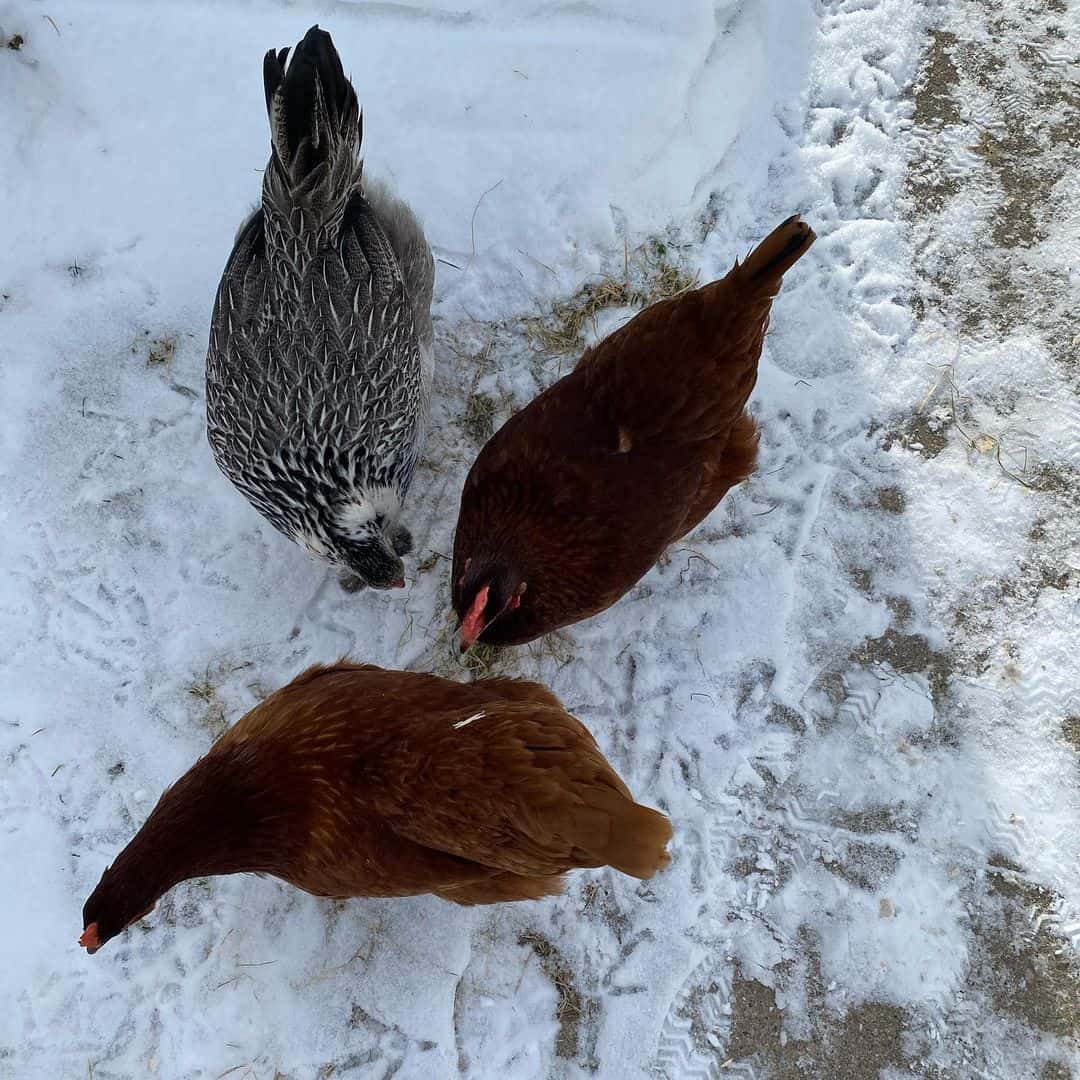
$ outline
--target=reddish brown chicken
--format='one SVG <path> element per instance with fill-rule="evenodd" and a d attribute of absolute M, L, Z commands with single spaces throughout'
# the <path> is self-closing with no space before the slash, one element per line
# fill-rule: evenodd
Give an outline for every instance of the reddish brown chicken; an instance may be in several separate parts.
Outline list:
<path fill-rule="evenodd" d="M 756 379 L 762 342 L 783 274 L 808 250 L 816 235 L 797 215 L 783 223 L 721 280 L 649 307 L 584 355 L 573 370 L 510 419 L 486 444 L 470 471 L 463 492 L 454 546 L 452 599 L 461 624 L 462 650 L 478 640 L 495 645 L 518 644 L 605 610 L 637 582 L 668 546 L 694 528 L 732 487 L 753 472 L 759 432 L 745 408 Z"/>
<path fill-rule="evenodd" d="M 312 894 L 330 897 L 388 897 L 430 893 L 464 905 L 539 898 L 562 891 L 564 873 L 574 868 L 610 865 L 626 874 L 645 879 L 667 864 L 671 826 L 661 813 L 636 804 L 587 731 L 546 688 L 531 682 L 494 678 L 465 685 L 430 676 L 343 662 L 309 669 L 246 715 L 164 794 L 141 829 L 106 872 L 84 906 L 81 944 L 92 952 L 148 912 L 169 889 L 188 878 L 244 872 L 268 873 Z"/>

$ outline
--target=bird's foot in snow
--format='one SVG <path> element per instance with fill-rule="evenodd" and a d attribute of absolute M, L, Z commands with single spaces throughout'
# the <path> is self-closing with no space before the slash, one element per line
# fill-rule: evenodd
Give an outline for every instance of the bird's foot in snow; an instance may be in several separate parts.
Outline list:
<path fill-rule="evenodd" d="M 366 587 L 366 583 L 359 576 L 346 573 L 342 573 L 339 577 L 339 583 L 342 589 L 348 593 L 354 593 L 362 590 Z"/>

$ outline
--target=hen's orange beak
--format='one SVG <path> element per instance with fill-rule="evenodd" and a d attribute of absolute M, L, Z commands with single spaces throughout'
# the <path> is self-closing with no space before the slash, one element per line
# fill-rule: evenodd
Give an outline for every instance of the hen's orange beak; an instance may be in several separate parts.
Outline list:
<path fill-rule="evenodd" d="M 88 953 L 92 955 L 101 947 L 101 943 L 98 931 L 98 924 L 94 922 L 87 926 L 84 930 L 78 941 L 79 945 L 87 949 Z"/>

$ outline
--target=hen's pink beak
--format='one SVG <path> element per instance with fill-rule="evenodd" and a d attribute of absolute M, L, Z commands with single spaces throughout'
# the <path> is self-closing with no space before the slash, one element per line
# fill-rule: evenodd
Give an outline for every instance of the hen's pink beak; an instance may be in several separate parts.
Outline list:
<path fill-rule="evenodd" d="M 79 945 L 87 949 L 89 954 L 93 954 L 101 947 L 101 943 L 98 931 L 98 924 L 93 922 L 85 928 L 78 941 Z"/>
<path fill-rule="evenodd" d="M 460 652 L 465 653 L 471 648 L 485 628 L 484 615 L 490 586 L 484 585 L 476 595 L 469 611 L 462 621 L 460 632 Z"/>

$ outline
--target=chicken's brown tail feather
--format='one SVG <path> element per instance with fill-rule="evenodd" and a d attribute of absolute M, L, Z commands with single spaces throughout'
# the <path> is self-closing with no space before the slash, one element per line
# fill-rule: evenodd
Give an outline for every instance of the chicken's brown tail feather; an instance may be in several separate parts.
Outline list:
<path fill-rule="evenodd" d="M 776 286 L 769 291 L 775 292 L 783 275 L 803 256 L 816 239 L 816 233 L 796 214 L 787 219 L 758 244 L 737 269 L 737 277 L 749 285 L 760 288 Z"/>
<path fill-rule="evenodd" d="M 672 835 L 671 824 L 663 814 L 634 802 L 628 794 L 603 784 L 589 784 L 576 790 L 581 802 L 571 809 L 565 809 L 554 827 L 579 850 L 581 865 L 608 865 L 628 875 L 642 879 L 651 877 L 670 863 L 666 847 Z"/>

